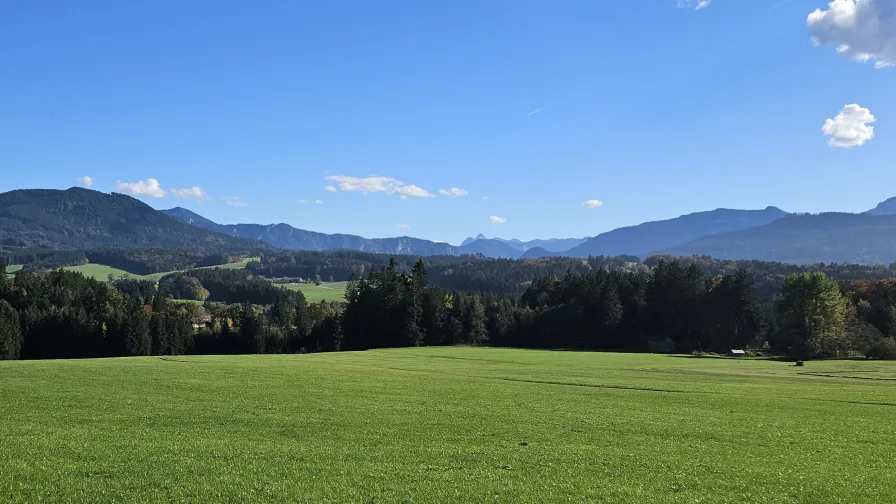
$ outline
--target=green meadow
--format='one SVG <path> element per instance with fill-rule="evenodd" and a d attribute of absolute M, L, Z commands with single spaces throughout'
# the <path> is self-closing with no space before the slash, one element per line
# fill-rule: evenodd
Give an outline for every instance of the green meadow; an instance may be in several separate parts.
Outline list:
<path fill-rule="evenodd" d="M 437 503 L 874 503 L 896 502 L 896 363 L 860 361 L 813 361 L 800 368 L 784 362 L 651 355 L 468 348 L 422 348 L 322 354 L 139 358 L 0 362 L 0 494 L 6 502 L 200 502 Z"/>
<path fill-rule="evenodd" d="M 300 290 L 304 295 L 307 301 L 312 302 L 319 302 L 322 300 L 329 301 L 344 301 L 345 288 L 348 282 L 326 282 L 317 287 L 314 283 L 291 284 L 278 284 L 286 288 L 292 290 Z"/>
<path fill-rule="evenodd" d="M 124 270 L 101 264 L 88 263 L 83 265 L 62 267 L 63 270 L 78 272 L 87 277 L 102 281 L 109 280 L 110 273 L 114 279 L 119 279 L 125 277 L 138 280 L 148 280 L 156 282 L 163 277 L 169 274 L 175 273 L 179 270 L 154 273 L 147 275 L 139 275 L 130 273 Z M 256 258 L 250 258 L 242 261 L 223 265 L 209 266 L 206 268 L 240 269 L 245 268 L 249 262 L 259 260 Z"/>

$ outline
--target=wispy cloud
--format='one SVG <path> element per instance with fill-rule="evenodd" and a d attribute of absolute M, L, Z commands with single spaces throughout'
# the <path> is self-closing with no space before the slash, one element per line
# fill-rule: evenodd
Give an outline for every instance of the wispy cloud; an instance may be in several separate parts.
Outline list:
<path fill-rule="evenodd" d="M 507 220 L 506 218 L 497 216 L 489 216 L 489 221 L 494 224 L 502 224 L 506 222 Z"/>
<path fill-rule="evenodd" d="M 364 194 L 379 192 L 383 192 L 389 195 L 397 195 L 404 199 L 411 197 L 420 198 L 426 198 L 435 197 L 432 193 L 418 186 L 411 184 L 406 184 L 402 181 L 391 177 L 372 176 L 368 177 L 334 176 L 326 176 L 325 180 L 336 183 L 334 185 L 330 184 L 325 187 L 326 190 L 332 192 L 340 191 L 349 192 L 360 192 Z"/>
<path fill-rule="evenodd" d="M 397 228 L 402 229 L 406 229 L 410 228 L 410 225 L 401 223 L 400 223 L 396 225 Z"/>
<path fill-rule="evenodd" d="M 323 201 L 319 199 L 317 199 L 316 201 L 315 199 L 315 204 L 321 205 L 322 203 L 323 205 Z"/>
<path fill-rule="evenodd" d="M 163 198 L 166 196 L 166 192 L 161 188 L 157 179 L 153 178 L 148 178 L 146 181 L 128 182 L 117 181 L 114 187 L 114 190 L 124 193 L 140 196 L 147 196 L 157 198 Z"/>
<path fill-rule="evenodd" d="M 528 117 L 538 113 L 550 107 L 550 105 L 547 105 L 532 111 L 525 115 Z"/>
<path fill-rule="evenodd" d="M 308 202 L 308 201 L 304 199 L 301 199 L 297 201 L 301 204 L 307 204 Z"/>
<path fill-rule="evenodd" d="M 85 188 L 90 188 L 93 184 L 93 178 L 89 176 L 85 176 L 83 177 L 79 177 L 75 180 Z"/>
<path fill-rule="evenodd" d="M 183 188 L 179 189 L 173 188 L 170 191 L 171 194 L 176 197 L 188 199 L 194 199 L 198 202 L 204 201 L 207 197 L 207 195 L 199 186 L 194 186 L 190 188 Z"/>
<path fill-rule="evenodd" d="M 595 199 L 591 199 L 586 201 L 582 203 L 583 207 L 590 208 L 597 208 L 602 206 L 603 204 L 604 203 L 600 200 Z"/>
<path fill-rule="evenodd" d="M 696 10 L 700 10 L 706 8 L 711 4 L 712 0 L 699 0 L 695 2 L 692 0 L 677 0 L 676 4 L 677 8 L 683 8 L 687 9 L 692 7 Z"/>
<path fill-rule="evenodd" d="M 776 9 L 788 4 L 792 2 L 794 0 L 784 0 L 775 4 L 768 8 L 765 12 L 769 12 Z"/>
<path fill-rule="evenodd" d="M 449 189 L 440 189 L 439 194 L 449 197 L 460 197 L 468 195 L 468 191 L 457 187 L 453 187 Z"/>
<path fill-rule="evenodd" d="M 235 207 L 247 207 L 247 202 L 243 201 L 237 196 L 229 197 L 224 199 L 227 205 Z"/>

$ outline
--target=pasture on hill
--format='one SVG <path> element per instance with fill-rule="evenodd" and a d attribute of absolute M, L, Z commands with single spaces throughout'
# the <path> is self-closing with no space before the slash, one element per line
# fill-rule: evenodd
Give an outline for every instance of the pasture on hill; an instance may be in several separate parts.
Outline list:
<path fill-rule="evenodd" d="M 81 265 L 61 267 L 68 271 L 79 272 L 87 277 L 102 281 L 109 280 L 110 273 L 114 279 L 119 279 L 125 277 L 137 280 L 147 280 L 155 282 L 168 274 L 175 273 L 180 270 L 154 273 L 147 275 L 139 275 L 130 273 L 124 270 L 100 264 L 90 263 Z M 227 264 L 203 267 L 207 268 L 241 269 L 246 267 L 249 262 L 259 260 L 256 258 L 249 258 L 242 261 Z"/>
<path fill-rule="evenodd" d="M 896 454 L 896 363 L 860 361 L 811 361 L 804 368 L 776 361 L 699 358 L 680 356 L 442 347 L 296 355 L 208 356 L 0 362 L 0 447 L 0 495 L 7 502 L 105 502 L 524 503 L 577 502 L 638 503 L 896 503 L 893 461 Z"/>
<path fill-rule="evenodd" d="M 316 303 L 324 300 L 328 302 L 335 301 L 344 301 L 345 290 L 347 282 L 325 282 L 318 286 L 312 283 L 292 284 L 276 284 L 288 289 L 301 291 L 304 295 L 307 301 Z"/>

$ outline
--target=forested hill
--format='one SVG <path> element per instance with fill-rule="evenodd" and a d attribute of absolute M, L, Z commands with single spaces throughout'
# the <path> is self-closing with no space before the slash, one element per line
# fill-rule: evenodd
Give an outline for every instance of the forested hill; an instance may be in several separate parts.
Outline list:
<path fill-rule="evenodd" d="M 763 226 L 789 214 L 775 207 L 768 207 L 762 210 L 743 210 L 719 209 L 711 211 L 694 213 L 667 220 L 649 222 L 634 226 L 621 228 L 598 235 L 562 254 L 575 257 L 597 256 L 634 255 L 643 257 L 705 236 Z"/>
<path fill-rule="evenodd" d="M 888 264 L 896 260 L 896 215 L 885 215 L 834 213 L 792 215 L 763 226 L 730 233 L 707 236 L 683 245 L 670 247 L 663 252 L 673 255 L 707 255 L 721 259 L 752 259 L 799 264 L 829 263 Z"/>
<path fill-rule="evenodd" d="M 425 256 L 440 255 L 459 255 L 464 251 L 445 243 L 439 243 L 411 237 L 405 237 L 370 239 L 348 234 L 328 234 L 299 229 L 283 223 L 266 225 L 256 224 L 218 224 L 184 208 L 176 207 L 161 212 L 197 227 L 238 237 L 260 241 L 280 248 L 299 250 L 313 250 L 318 251 L 343 249 L 358 250 L 372 253 L 401 254 Z"/>
<path fill-rule="evenodd" d="M 16 190 L 0 194 L 0 228 L 3 245 L 15 247 L 45 247 L 61 249 L 80 249 L 102 247 L 139 248 L 143 247 L 174 248 L 215 253 L 259 248 L 259 243 L 207 231 L 172 218 L 129 196 L 114 193 L 110 194 L 79 188 L 73 188 L 66 190 Z"/>

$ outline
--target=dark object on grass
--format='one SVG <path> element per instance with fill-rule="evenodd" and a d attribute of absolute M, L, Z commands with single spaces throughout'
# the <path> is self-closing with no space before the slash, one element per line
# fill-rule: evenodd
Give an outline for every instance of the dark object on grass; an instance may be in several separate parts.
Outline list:
<path fill-rule="evenodd" d="M 796 366 L 801 367 L 805 364 L 804 363 L 802 360 L 797 360 L 795 364 Z"/>

